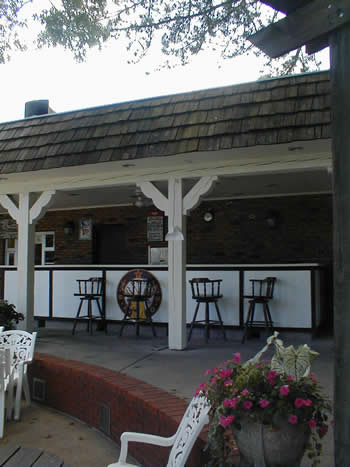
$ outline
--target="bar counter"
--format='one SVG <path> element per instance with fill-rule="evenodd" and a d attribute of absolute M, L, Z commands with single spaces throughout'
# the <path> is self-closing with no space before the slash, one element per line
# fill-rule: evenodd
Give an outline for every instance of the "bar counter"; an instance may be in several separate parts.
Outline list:
<path fill-rule="evenodd" d="M 243 325 L 247 310 L 247 301 L 242 297 L 250 294 L 250 279 L 262 279 L 269 276 L 277 277 L 274 296 L 270 303 L 271 314 L 276 328 L 292 328 L 316 330 L 321 324 L 325 306 L 323 296 L 324 267 L 320 264 L 312 263 L 298 264 L 262 264 L 186 265 L 186 281 L 187 323 L 192 320 L 195 303 L 191 296 L 189 280 L 196 277 L 206 277 L 210 279 L 222 279 L 222 288 L 223 298 L 218 301 L 224 325 L 238 327 Z M 166 265 L 48 265 L 35 267 L 35 318 L 44 320 L 57 319 L 74 319 L 79 303 L 79 298 L 74 296 L 77 286 L 76 280 L 100 276 L 105 277 L 105 308 L 107 320 L 120 321 L 124 315 L 117 302 L 117 287 L 122 277 L 129 271 L 135 269 L 144 269 L 152 273 L 158 280 L 162 291 L 162 299 L 159 309 L 152 318 L 155 323 L 168 323 L 168 270 Z M 0 266 L 4 273 L 4 298 L 16 306 L 17 294 L 17 267 Z M 256 319 L 260 319 L 260 310 L 256 310 Z"/>

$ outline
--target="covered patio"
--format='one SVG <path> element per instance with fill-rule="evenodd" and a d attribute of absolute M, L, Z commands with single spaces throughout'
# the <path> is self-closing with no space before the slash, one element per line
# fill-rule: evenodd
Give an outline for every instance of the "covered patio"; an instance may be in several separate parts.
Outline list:
<path fill-rule="evenodd" d="M 72 272 L 84 265 L 87 274 L 116 266 L 118 270 L 140 268 L 156 270 L 162 282 L 164 302 L 158 321 L 169 326 L 168 344 L 170 349 L 181 350 L 187 347 L 186 324 L 191 317 L 190 299 L 186 293 L 189 266 L 199 275 L 211 270 L 215 276 L 229 270 L 252 268 L 262 276 L 274 270 L 326 271 L 326 280 L 307 278 L 308 290 L 300 294 L 305 300 L 302 305 L 290 302 L 287 322 L 277 315 L 277 326 L 315 330 L 322 326 L 330 328 L 331 305 L 329 292 L 321 305 L 319 300 L 331 276 L 332 253 L 331 226 L 331 151 L 329 103 L 329 74 L 322 72 L 157 98 L 59 114 L 32 116 L 21 121 L 0 125 L 1 204 L 18 226 L 18 244 L 11 249 L 5 246 L 7 239 L 17 237 L 5 213 L 2 233 L 4 263 L 4 299 L 10 299 L 25 316 L 24 327 L 31 331 L 34 326 L 34 316 L 40 320 L 73 318 L 76 308 L 59 299 L 66 287 L 70 290 L 76 278 Z M 101 259 L 107 255 L 94 247 L 93 233 L 86 244 L 77 238 L 77 226 L 81 218 L 97 224 L 102 215 L 104 224 L 124 226 L 126 241 L 122 261 L 104 264 Z M 158 242 L 149 242 L 141 231 L 140 220 L 145 223 L 149 207 L 164 214 L 166 235 Z M 245 286 L 238 276 L 233 283 L 240 291 L 226 307 L 226 325 L 241 327 L 247 313 L 241 298 Z M 41 245 L 40 254 L 43 261 L 34 275 L 35 230 L 40 233 L 54 234 L 54 248 Z M 106 283 L 110 290 L 107 300 L 107 320 L 119 322 L 121 317 L 115 298 L 118 277 Z M 152 246 L 167 249 L 168 266 L 151 265 L 149 253 Z M 292 297 L 305 280 L 301 275 L 286 295 Z M 75 226 L 76 233 L 67 238 L 65 231 L 69 222 Z M 293 308 L 305 313 L 300 321 L 293 318 Z M 211 212 L 214 222 L 203 223 L 203 215 Z M 107 245 L 112 253 L 114 242 L 112 237 Z M 137 208 L 134 201 L 141 201 L 142 206 Z M 68 307 L 70 316 L 63 313 Z M 239 243 L 232 242 L 239 236 Z M 232 287 L 230 282 L 226 295 Z"/>

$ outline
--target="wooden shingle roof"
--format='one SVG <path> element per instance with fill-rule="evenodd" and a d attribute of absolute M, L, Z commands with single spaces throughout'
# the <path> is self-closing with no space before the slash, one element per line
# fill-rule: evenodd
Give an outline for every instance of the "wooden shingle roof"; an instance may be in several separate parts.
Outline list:
<path fill-rule="evenodd" d="M 0 124 L 0 173 L 12 173 L 121 160 L 173 155 L 187 152 L 210 151 L 251 146 L 268 145 L 297 141 L 330 138 L 330 95 L 329 72 L 320 72 L 263 81 L 122 103 L 58 114 L 53 114 Z"/>

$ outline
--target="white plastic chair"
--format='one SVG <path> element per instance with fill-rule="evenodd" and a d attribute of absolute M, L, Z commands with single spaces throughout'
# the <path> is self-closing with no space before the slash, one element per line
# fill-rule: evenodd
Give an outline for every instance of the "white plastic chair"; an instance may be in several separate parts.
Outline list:
<path fill-rule="evenodd" d="M 7 419 L 11 418 L 9 417 L 12 410 L 13 396 L 13 380 L 11 370 L 11 357 L 9 348 L 4 350 L 0 350 L 0 440 L 3 436 L 4 431 L 5 413 L 6 410 L 7 414 Z"/>
<path fill-rule="evenodd" d="M 27 365 L 32 363 L 37 332 L 30 333 L 19 330 L 11 330 L 0 332 L 0 349 L 10 349 L 11 360 L 12 380 L 14 386 L 16 386 L 16 395 L 14 407 L 14 419 L 19 421 L 20 415 L 22 390 L 23 389 L 27 405 L 31 403 L 29 384 L 27 374 Z"/>
<path fill-rule="evenodd" d="M 194 397 L 189 405 L 175 434 L 169 438 L 153 435 L 139 433 L 125 432 L 121 435 L 121 445 L 120 456 L 118 462 L 109 465 L 108 467 L 135 467 L 134 465 L 126 462 L 128 447 L 128 442 L 138 442 L 168 447 L 173 446 L 170 452 L 167 467 L 184 467 L 185 464 L 194 444 L 202 429 L 209 421 L 208 413 L 210 409 L 209 403 L 205 397 Z"/>

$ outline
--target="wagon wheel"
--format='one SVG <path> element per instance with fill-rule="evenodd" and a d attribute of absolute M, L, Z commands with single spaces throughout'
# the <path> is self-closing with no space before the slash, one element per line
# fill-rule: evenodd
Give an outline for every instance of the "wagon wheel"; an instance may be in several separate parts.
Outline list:
<path fill-rule="evenodd" d="M 128 297 L 132 296 L 133 292 L 131 282 L 134 279 L 146 279 L 151 282 L 151 286 L 149 292 L 149 296 L 147 299 L 147 303 L 148 313 L 152 316 L 157 312 L 160 306 L 162 298 L 161 286 L 157 278 L 153 274 L 146 270 L 142 269 L 133 269 L 135 270 L 128 271 L 121 279 L 118 285 L 117 290 L 117 301 L 120 308 L 126 315 L 128 308 Z M 130 309 L 129 312 L 130 315 Z"/>

